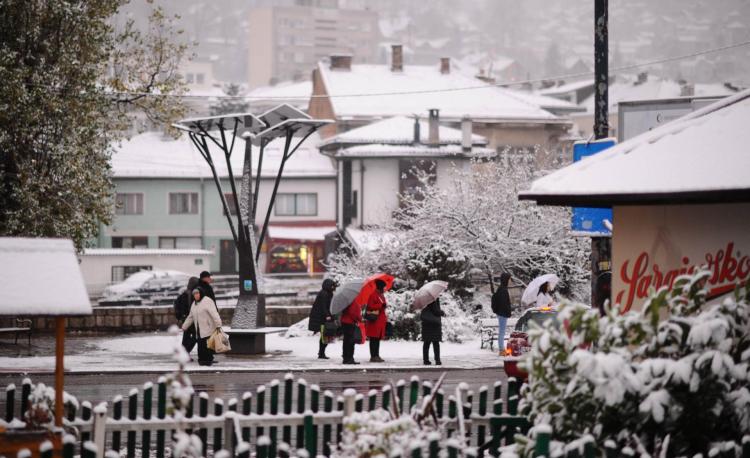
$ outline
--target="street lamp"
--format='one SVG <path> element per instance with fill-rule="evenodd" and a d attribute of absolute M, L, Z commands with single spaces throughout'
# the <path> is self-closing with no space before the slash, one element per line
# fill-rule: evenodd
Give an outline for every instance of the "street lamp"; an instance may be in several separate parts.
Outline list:
<path fill-rule="evenodd" d="M 323 126 L 334 121 L 312 119 L 308 114 L 287 104 L 282 104 L 257 116 L 251 113 L 231 114 L 217 116 L 185 119 L 173 124 L 175 128 L 185 131 L 210 168 L 213 176 L 239 257 L 239 289 L 240 293 L 229 333 L 234 353 L 261 353 L 265 351 L 265 333 L 272 331 L 265 327 L 265 303 L 262 291 L 258 284 L 257 263 L 280 182 L 287 161 L 307 138 Z M 252 228 L 258 211 L 258 198 L 265 148 L 272 140 L 284 138 L 283 156 L 276 173 L 273 191 L 260 228 L 260 235 L 257 245 Z M 210 141 L 224 153 L 233 202 L 237 211 L 237 220 L 233 220 L 209 146 Z M 245 141 L 244 159 L 239 194 L 236 189 L 235 174 L 230 161 L 237 136 Z M 258 166 L 254 178 L 252 167 L 252 145 L 259 146 Z M 294 137 L 302 137 L 293 145 Z"/>

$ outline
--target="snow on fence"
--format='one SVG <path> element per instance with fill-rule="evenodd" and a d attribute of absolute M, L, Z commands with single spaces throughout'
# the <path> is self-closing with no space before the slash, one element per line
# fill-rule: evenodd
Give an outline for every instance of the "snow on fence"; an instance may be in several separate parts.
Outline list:
<path fill-rule="evenodd" d="M 120 453 L 124 449 L 126 457 L 148 456 L 165 457 L 165 448 L 172 446 L 172 432 L 181 428 L 198 435 L 202 439 L 204 457 L 224 449 L 232 456 L 249 458 L 254 444 L 257 457 L 289 456 L 289 448 L 304 449 L 310 456 L 331 455 L 331 446 L 341 441 L 344 418 L 355 412 L 368 412 L 379 408 L 390 409 L 395 402 L 399 412 L 408 412 L 433 394 L 433 384 L 413 376 L 409 383 L 401 379 L 393 388 L 389 384 L 378 390 L 371 390 L 365 395 L 350 389 L 337 396 L 330 391 L 322 392 L 317 385 L 308 386 L 304 379 L 287 374 L 282 384 L 277 380 L 257 388 L 256 392 L 245 392 L 240 399 L 210 399 L 206 392 L 196 393 L 191 397 L 185 417 L 178 420 L 167 413 L 167 382 L 162 376 L 156 384 L 146 383 L 141 391 L 132 388 L 125 401 L 120 395 L 113 398 L 112 404 L 102 403 L 94 407 L 88 402 L 66 404 L 65 426 L 77 432 L 78 437 L 67 435 L 64 441 L 63 456 L 72 458 L 78 452 L 82 458 L 105 456 L 105 450 Z M 514 434 L 527 431 L 529 426 L 525 417 L 517 415 L 520 383 L 510 378 L 504 396 L 503 383 L 498 381 L 492 387 L 482 386 L 475 393 L 464 382 L 459 385 L 454 395 L 447 396 L 441 388 L 434 395 L 434 411 L 439 419 L 445 423 L 448 433 L 455 436 L 461 427 L 465 429 L 466 444 L 449 440 L 446 447 L 449 458 L 466 454 L 467 446 L 473 447 L 481 457 L 486 452 L 496 457 L 498 446 L 512 444 Z M 27 407 L 20 399 L 26 399 L 31 391 L 31 381 L 25 378 L 19 400 L 16 396 L 14 384 L 7 387 L 5 421 L 19 427 Z M 438 457 L 438 437 L 424 445 L 425 456 Z M 411 457 L 422 456 L 421 448 L 409 451 Z M 16 403 L 19 415 L 16 419 Z"/>

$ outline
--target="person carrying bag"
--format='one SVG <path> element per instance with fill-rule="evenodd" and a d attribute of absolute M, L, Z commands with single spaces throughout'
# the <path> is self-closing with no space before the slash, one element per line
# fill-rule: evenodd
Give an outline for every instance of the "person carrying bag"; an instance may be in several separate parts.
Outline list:
<path fill-rule="evenodd" d="M 203 366 L 209 366 L 216 363 L 214 360 L 214 351 L 208 347 L 208 341 L 215 331 L 223 332 L 221 330 L 222 322 L 215 303 L 210 297 L 206 296 L 201 287 L 194 289 L 192 293 L 195 301 L 186 320 L 182 326 L 183 331 L 188 330 L 191 326 L 195 327 L 198 344 L 198 354 L 199 364 Z M 228 337 L 226 341 L 228 348 Z"/>

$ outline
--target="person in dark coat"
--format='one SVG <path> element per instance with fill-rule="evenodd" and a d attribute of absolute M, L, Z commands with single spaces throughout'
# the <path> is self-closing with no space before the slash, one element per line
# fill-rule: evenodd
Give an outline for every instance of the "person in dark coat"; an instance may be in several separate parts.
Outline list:
<path fill-rule="evenodd" d="M 498 317 L 498 346 L 499 354 L 503 356 L 505 348 L 504 342 L 507 320 L 511 315 L 511 305 L 508 287 L 510 283 L 511 277 L 509 273 L 505 272 L 501 274 L 500 285 L 493 295 L 491 300 L 492 310 Z"/>
<path fill-rule="evenodd" d="M 194 301 L 193 295 L 192 291 L 198 286 L 199 281 L 199 277 L 190 277 L 186 288 L 177 298 L 174 303 L 175 315 L 179 326 L 181 326 L 190 314 L 190 310 Z M 182 334 L 182 345 L 188 354 L 190 353 L 195 346 L 197 341 L 194 327 L 190 327 Z"/>
<path fill-rule="evenodd" d="M 445 312 L 440 309 L 439 299 L 437 299 L 425 307 L 421 312 L 422 337 L 423 341 L 423 361 L 425 365 L 430 365 L 429 354 L 429 347 L 432 343 L 434 355 L 436 365 L 441 365 L 440 352 L 440 342 L 442 339 L 442 328 L 441 317 L 445 316 Z"/>
<path fill-rule="evenodd" d="M 210 297 L 215 304 L 216 300 L 213 288 L 212 288 L 211 284 L 213 281 L 211 273 L 207 271 L 202 271 L 199 276 L 199 286 L 203 292 L 205 296 Z"/>
<path fill-rule="evenodd" d="M 341 321 L 343 338 L 342 352 L 343 364 L 356 365 L 360 363 L 354 360 L 355 334 L 355 329 L 359 324 L 362 319 L 362 306 L 353 302 L 342 312 L 340 320 Z"/>
<path fill-rule="evenodd" d="M 331 322 L 333 319 L 330 309 L 331 302 L 336 285 L 332 279 L 324 279 L 321 290 L 318 293 L 312 306 L 309 317 L 308 329 L 314 333 L 321 332 L 321 338 L 319 344 L 318 359 L 330 359 L 324 354 L 327 344 L 321 328 L 327 322 Z"/>
<path fill-rule="evenodd" d="M 375 321 L 366 321 L 366 333 L 370 343 L 370 351 L 371 357 L 370 362 L 384 362 L 379 353 L 380 346 L 380 342 L 385 336 L 385 332 L 387 320 L 386 309 L 386 302 L 384 294 L 385 288 L 387 284 L 384 280 L 375 279 L 376 290 L 370 296 L 368 300 L 365 313 L 376 315 Z"/>

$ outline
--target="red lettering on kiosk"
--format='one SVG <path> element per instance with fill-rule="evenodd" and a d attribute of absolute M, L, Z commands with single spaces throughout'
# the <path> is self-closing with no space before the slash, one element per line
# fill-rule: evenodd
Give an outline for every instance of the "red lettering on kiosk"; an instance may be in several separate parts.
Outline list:
<path fill-rule="evenodd" d="M 687 256 L 682 257 L 680 267 L 666 271 L 656 263 L 651 265 L 648 253 L 644 251 L 635 258 L 635 262 L 631 263 L 631 259 L 625 260 L 620 269 L 619 275 L 626 288 L 616 293 L 615 302 L 624 306 L 624 311 L 629 310 L 636 299 L 642 300 L 648 296 L 648 291 L 651 286 L 657 289 L 665 286 L 670 288 L 677 277 L 686 273 L 692 274 L 701 266 L 692 264 Z M 709 290 L 709 299 L 733 290 L 736 283 L 750 278 L 750 257 L 746 255 L 742 257 L 739 251 L 734 255 L 734 242 L 729 242 L 724 249 L 719 249 L 714 253 L 707 253 L 705 257 L 706 263 L 702 267 L 712 272 L 708 282 Z"/>

